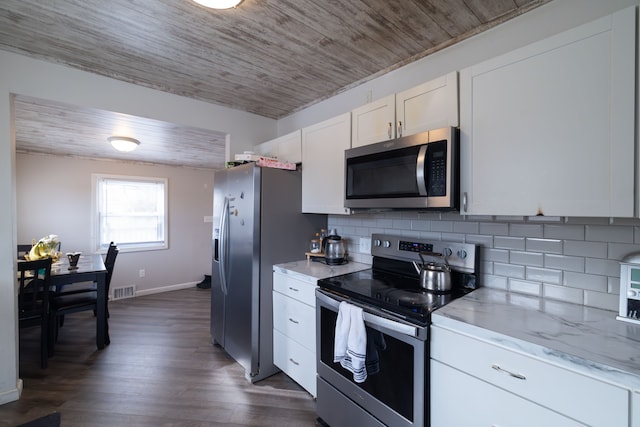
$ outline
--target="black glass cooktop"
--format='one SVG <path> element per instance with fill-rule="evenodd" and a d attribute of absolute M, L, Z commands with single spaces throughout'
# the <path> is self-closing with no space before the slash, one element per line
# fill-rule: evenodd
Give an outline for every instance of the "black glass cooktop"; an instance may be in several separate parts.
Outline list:
<path fill-rule="evenodd" d="M 475 278 L 453 272 L 453 288 L 451 292 L 443 293 L 430 292 L 419 287 L 419 279 L 417 274 L 412 275 L 407 269 L 403 274 L 392 272 L 370 269 L 319 280 L 318 284 L 320 288 L 347 298 L 353 301 L 368 304 L 422 325 L 429 325 L 431 312 L 455 299 L 472 291 L 475 284 Z"/>

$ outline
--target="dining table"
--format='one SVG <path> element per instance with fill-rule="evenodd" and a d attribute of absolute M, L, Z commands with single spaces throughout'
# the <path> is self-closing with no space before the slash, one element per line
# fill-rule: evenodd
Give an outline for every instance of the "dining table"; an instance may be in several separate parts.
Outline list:
<path fill-rule="evenodd" d="M 82 282 L 94 282 L 96 285 L 97 306 L 96 311 L 96 345 L 98 349 L 102 349 L 110 343 L 108 328 L 106 280 L 107 271 L 101 254 L 94 254 L 86 255 L 82 254 L 79 259 L 76 267 L 71 267 L 67 257 L 63 256 L 57 261 L 53 263 L 51 268 L 50 285 L 57 290 L 63 289 L 65 285 Z"/>

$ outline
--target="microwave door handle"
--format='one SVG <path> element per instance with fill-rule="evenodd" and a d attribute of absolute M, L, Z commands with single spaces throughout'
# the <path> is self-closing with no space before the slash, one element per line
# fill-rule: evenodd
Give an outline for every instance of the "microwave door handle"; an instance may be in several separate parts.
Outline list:
<path fill-rule="evenodd" d="M 416 178 L 419 194 L 421 196 L 428 196 L 427 192 L 426 183 L 425 169 L 427 150 L 428 146 L 426 144 L 421 146 L 417 157 L 416 170 Z"/>

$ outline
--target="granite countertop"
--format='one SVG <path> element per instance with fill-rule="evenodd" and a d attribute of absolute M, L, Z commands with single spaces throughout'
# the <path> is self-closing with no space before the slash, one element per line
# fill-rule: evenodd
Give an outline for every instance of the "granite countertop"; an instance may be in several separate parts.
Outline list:
<path fill-rule="evenodd" d="M 616 312 L 526 295 L 485 288 L 480 288 L 463 297 L 456 300 L 432 313 L 432 323 L 492 342 L 497 345 L 524 352 L 547 361 L 635 389 L 640 391 L 640 325 L 633 324 L 616 320 Z"/>
<path fill-rule="evenodd" d="M 329 266 L 319 262 L 304 259 L 306 260 L 297 261 L 274 265 L 273 270 L 280 273 L 290 275 L 295 278 L 315 284 L 317 280 L 363 270 L 371 268 L 371 265 L 350 261 L 346 264 L 337 266 Z"/>

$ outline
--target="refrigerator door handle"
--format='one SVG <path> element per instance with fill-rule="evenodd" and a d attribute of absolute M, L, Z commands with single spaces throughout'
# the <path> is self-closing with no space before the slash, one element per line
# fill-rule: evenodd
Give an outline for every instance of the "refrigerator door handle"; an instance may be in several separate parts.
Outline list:
<path fill-rule="evenodd" d="M 225 197 L 220 220 L 220 249 L 219 254 L 220 262 L 220 266 L 219 270 L 220 274 L 220 279 L 222 291 L 224 295 L 228 295 L 227 278 L 227 271 L 229 238 L 228 234 L 229 220 L 229 198 Z"/>

